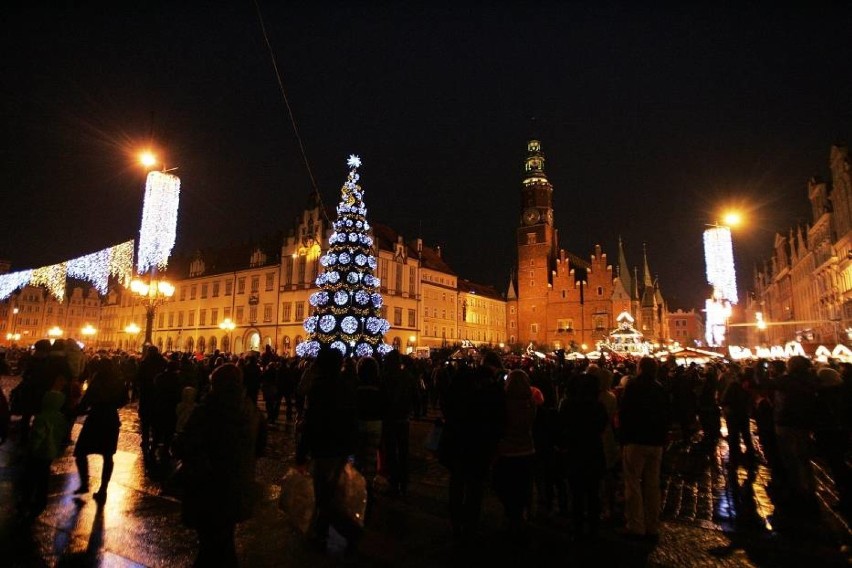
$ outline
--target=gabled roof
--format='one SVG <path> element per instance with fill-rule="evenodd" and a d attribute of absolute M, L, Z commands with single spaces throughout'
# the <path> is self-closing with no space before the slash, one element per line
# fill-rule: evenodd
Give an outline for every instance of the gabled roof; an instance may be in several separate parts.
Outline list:
<path fill-rule="evenodd" d="M 476 295 L 496 299 L 503 300 L 505 299 L 499 291 L 492 286 L 476 283 L 459 277 L 457 287 L 460 292 L 465 292 L 472 293 Z"/>

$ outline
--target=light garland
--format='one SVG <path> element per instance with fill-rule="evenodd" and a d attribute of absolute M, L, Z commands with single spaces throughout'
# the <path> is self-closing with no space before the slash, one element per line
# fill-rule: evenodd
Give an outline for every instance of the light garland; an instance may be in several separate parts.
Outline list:
<path fill-rule="evenodd" d="M 32 278 L 33 270 L 24 270 L 0 275 L 0 300 L 4 300 L 9 297 L 12 293 L 30 283 Z"/>
<path fill-rule="evenodd" d="M 121 284 L 128 287 L 133 276 L 134 254 L 134 247 L 135 243 L 133 239 L 112 247 L 109 262 L 109 275 L 116 277 Z"/>
<path fill-rule="evenodd" d="M 67 261 L 67 276 L 90 282 L 101 295 L 106 295 L 110 273 L 110 267 L 111 249 L 103 249 L 103 250 Z"/>
<path fill-rule="evenodd" d="M 29 283 L 35 286 L 43 286 L 60 302 L 64 299 L 67 277 L 66 262 L 60 263 L 40 268 L 33 270 L 32 277 Z"/>
<path fill-rule="evenodd" d="M 137 268 L 140 274 L 155 266 L 161 269 L 166 268 L 170 254 L 175 242 L 179 199 L 180 179 L 176 176 L 163 172 L 149 172 L 146 182 L 146 186 L 141 227 Z"/>

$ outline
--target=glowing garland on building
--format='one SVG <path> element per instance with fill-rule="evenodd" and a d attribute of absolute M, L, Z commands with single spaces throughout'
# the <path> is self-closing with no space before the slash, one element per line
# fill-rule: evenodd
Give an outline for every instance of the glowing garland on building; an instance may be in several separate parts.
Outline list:
<path fill-rule="evenodd" d="M 303 327 L 309 335 L 306 341 L 296 346 L 299 356 L 315 357 L 321 346 L 328 346 L 348 356 L 364 356 L 387 353 L 392 348 L 383 341 L 383 336 L 390 328 L 390 324 L 381 315 L 382 297 L 376 290 L 381 282 L 372 273 L 377 264 L 371 248 L 374 240 L 365 233 L 371 228 L 366 219 L 367 211 L 363 201 L 363 192 L 358 183 L 360 177 L 357 171 L 361 164 L 360 159 L 352 154 L 346 163 L 350 168 L 347 180 L 342 187 L 334 229 L 329 238 L 329 251 L 319 259 L 325 271 L 317 277 L 316 284 L 322 289 L 309 297 L 313 312 L 305 321 Z"/>
<path fill-rule="evenodd" d="M 137 269 L 140 274 L 153 267 L 161 269 L 166 268 L 169 256 L 176 240 L 176 231 L 179 199 L 180 179 L 176 176 L 163 172 L 152 171 L 148 174 L 145 193 L 137 263 Z"/>

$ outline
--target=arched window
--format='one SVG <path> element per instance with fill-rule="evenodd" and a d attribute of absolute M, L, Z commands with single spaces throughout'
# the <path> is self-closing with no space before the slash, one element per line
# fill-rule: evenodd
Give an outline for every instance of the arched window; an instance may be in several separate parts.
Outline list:
<path fill-rule="evenodd" d="M 400 337 L 395 337 L 393 340 L 393 348 L 396 350 L 400 350 L 401 345 L 401 341 Z"/>
<path fill-rule="evenodd" d="M 224 336 L 221 341 L 222 349 L 223 352 L 229 352 L 230 346 L 230 342 L 228 336 Z"/>
<path fill-rule="evenodd" d="M 282 340 L 282 350 L 283 354 L 288 356 L 290 355 L 291 343 L 289 336 L 284 336 Z"/>
<path fill-rule="evenodd" d="M 186 339 L 185 346 L 185 351 L 189 353 L 195 352 L 194 351 L 194 340 L 191 336 Z"/>
<path fill-rule="evenodd" d="M 201 335 L 198 339 L 197 348 L 198 352 L 203 353 L 201 354 L 205 353 L 206 345 L 205 338 Z"/>
<path fill-rule="evenodd" d="M 294 342 L 294 346 L 296 347 L 303 342 L 303 338 L 300 336 L 296 336 Z"/>
<path fill-rule="evenodd" d="M 162 353 L 163 349 L 163 341 L 161 337 L 157 339 L 157 345 L 160 352 Z"/>
<path fill-rule="evenodd" d="M 217 339 L 215 336 L 211 336 L 209 342 L 209 348 L 211 352 L 216 350 L 217 346 Z"/>
<path fill-rule="evenodd" d="M 173 350 L 173 341 L 171 337 L 168 337 L 166 341 L 166 351 L 169 352 Z"/>

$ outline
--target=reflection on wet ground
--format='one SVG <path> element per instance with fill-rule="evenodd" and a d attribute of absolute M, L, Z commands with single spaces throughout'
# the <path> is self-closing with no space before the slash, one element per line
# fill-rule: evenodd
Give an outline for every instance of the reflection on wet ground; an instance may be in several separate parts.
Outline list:
<path fill-rule="evenodd" d="M 759 449 L 754 460 L 732 461 L 726 439 L 707 449 L 700 439 L 672 443 L 665 453 L 663 468 L 663 530 L 658 544 L 627 542 L 616 534 L 617 522 L 608 523 L 598 542 L 569 543 L 568 538 L 567 520 L 538 511 L 531 524 L 530 540 L 522 550 L 512 546 L 504 536 L 502 508 L 491 495 L 485 500 L 482 536 L 471 549 L 454 549 L 449 538 L 447 515 L 447 473 L 422 446 L 432 424 L 425 420 L 412 422 L 412 483 L 406 499 L 380 498 L 362 546 L 362 557 L 355 564 L 367 566 L 427 566 L 508 564 L 551 566 L 576 565 L 728 566 L 849 565 L 851 539 L 846 521 L 833 510 L 837 498 L 830 476 L 816 464 L 821 512 L 817 519 L 797 518 L 775 508 L 770 492 L 772 476 Z M 168 468 L 158 469 L 141 459 L 136 408 L 130 405 L 121 411 L 122 426 L 107 503 L 100 507 L 89 494 L 76 496 L 72 493 L 79 483 L 70 447 L 52 466 L 49 506 L 31 526 L 17 523 L 14 512 L 14 478 L 21 462 L 12 441 L 0 447 L 0 563 L 15 566 L 190 566 L 196 551 L 195 534 L 180 524 L 180 502 L 167 478 Z M 258 461 L 258 479 L 265 488 L 265 498 L 253 518 L 238 528 L 238 545 L 243 566 L 335 566 L 341 561 L 342 540 L 335 540 L 328 555 L 310 549 L 291 531 L 276 505 L 280 479 L 293 458 L 293 425 L 280 422 L 270 432 L 267 456 Z M 89 456 L 92 491 L 99 489 L 101 457 Z M 0 383 L 7 393 L 18 379 L 5 377 Z M 73 439 L 79 434 L 80 423 L 74 426 Z"/>

